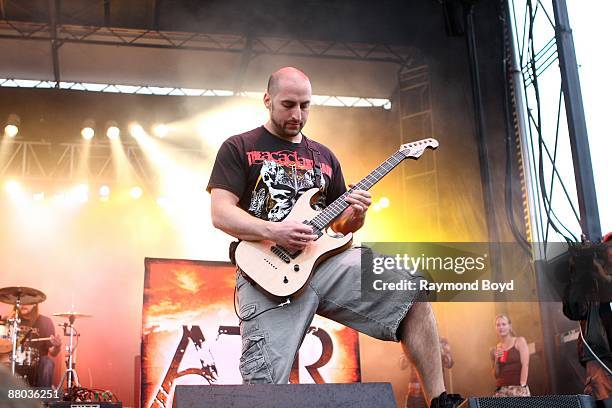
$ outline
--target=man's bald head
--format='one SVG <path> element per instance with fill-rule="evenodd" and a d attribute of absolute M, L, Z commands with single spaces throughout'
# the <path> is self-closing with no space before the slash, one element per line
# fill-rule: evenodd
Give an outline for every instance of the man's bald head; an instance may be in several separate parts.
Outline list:
<path fill-rule="evenodd" d="M 298 69 L 293 67 L 284 67 L 273 73 L 270 77 L 268 83 L 268 88 L 263 97 L 263 101 L 270 114 L 270 118 L 265 126 L 272 133 L 284 139 L 294 142 L 299 142 L 301 139 L 301 131 L 307 120 L 311 101 L 312 93 L 310 81 L 306 74 Z"/>
<path fill-rule="evenodd" d="M 292 67 L 284 67 L 271 74 L 268 81 L 267 90 L 268 94 L 272 97 L 274 97 L 278 91 L 281 85 L 286 82 L 306 82 L 310 87 L 310 80 L 306 74 L 302 71 L 296 68 Z"/>

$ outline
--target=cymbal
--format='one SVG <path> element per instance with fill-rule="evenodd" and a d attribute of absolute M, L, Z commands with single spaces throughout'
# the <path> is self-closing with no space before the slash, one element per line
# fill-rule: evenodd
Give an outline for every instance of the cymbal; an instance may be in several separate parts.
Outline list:
<path fill-rule="evenodd" d="M 16 304 L 18 299 L 21 305 L 28 305 L 37 304 L 42 302 L 46 299 L 46 295 L 42 292 L 36 289 L 25 287 L 18 286 L 16 287 L 6 287 L 0 289 L 0 302 L 10 304 Z"/>
<path fill-rule="evenodd" d="M 94 316 L 90 314 L 86 314 L 74 311 L 68 311 L 70 312 L 57 313 L 53 313 L 53 316 L 71 318 L 78 318 L 76 317 L 85 318 L 92 317 Z"/>

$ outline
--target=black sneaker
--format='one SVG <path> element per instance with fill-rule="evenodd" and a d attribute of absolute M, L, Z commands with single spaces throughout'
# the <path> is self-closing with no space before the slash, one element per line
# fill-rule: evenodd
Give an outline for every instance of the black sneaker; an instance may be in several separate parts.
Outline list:
<path fill-rule="evenodd" d="M 458 407 L 465 400 L 458 394 L 448 394 L 444 392 L 432 400 L 431 403 L 430 408 L 454 408 Z"/>

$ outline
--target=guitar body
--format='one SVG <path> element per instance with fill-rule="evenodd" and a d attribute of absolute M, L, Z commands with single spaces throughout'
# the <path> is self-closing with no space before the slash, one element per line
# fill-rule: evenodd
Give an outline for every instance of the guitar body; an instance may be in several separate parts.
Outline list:
<path fill-rule="evenodd" d="M 271 250 L 276 244 L 270 241 L 242 241 L 237 247 L 235 255 L 237 264 L 241 270 L 259 285 L 265 291 L 275 296 L 282 297 L 287 297 L 297 293 L 306 285 L 317 265 L 326 259 L 350 247 L 352 240 L 352 234 L 339 237 L 332 236 L 323 231 L 323 235 L 311 242 L 300 254 L 293 258 L 288 263 Z M 316 187 L 303 193 L 285 219 L 302 222 L 313 218 L 320 213 L 311 207 L 311 201 L 318 191 Z"/>

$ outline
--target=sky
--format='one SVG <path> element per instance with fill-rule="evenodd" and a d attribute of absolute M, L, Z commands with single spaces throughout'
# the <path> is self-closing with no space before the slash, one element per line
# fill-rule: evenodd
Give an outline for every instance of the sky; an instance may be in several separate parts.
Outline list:
<path fill-rule="evenodd" d="M 612 2 L 605 0 L 567 0 L 567 4 L 579 68 L 582 92 L 594 173 L 595 178 L 602 229 L 602 233 L 612 232 L 612 182 L 608 178 L 611 174 L 609 166 L 612 154 L 612 130 L 609 123 L 610 115 L 610 109 L 609 98 L 612 93 L 612 86 L 609 77 L 610 66 L 609 45 L 606 45 L 609 35 L 607 31 L 610 24 L 609 17 L 612 13 Z"/>

